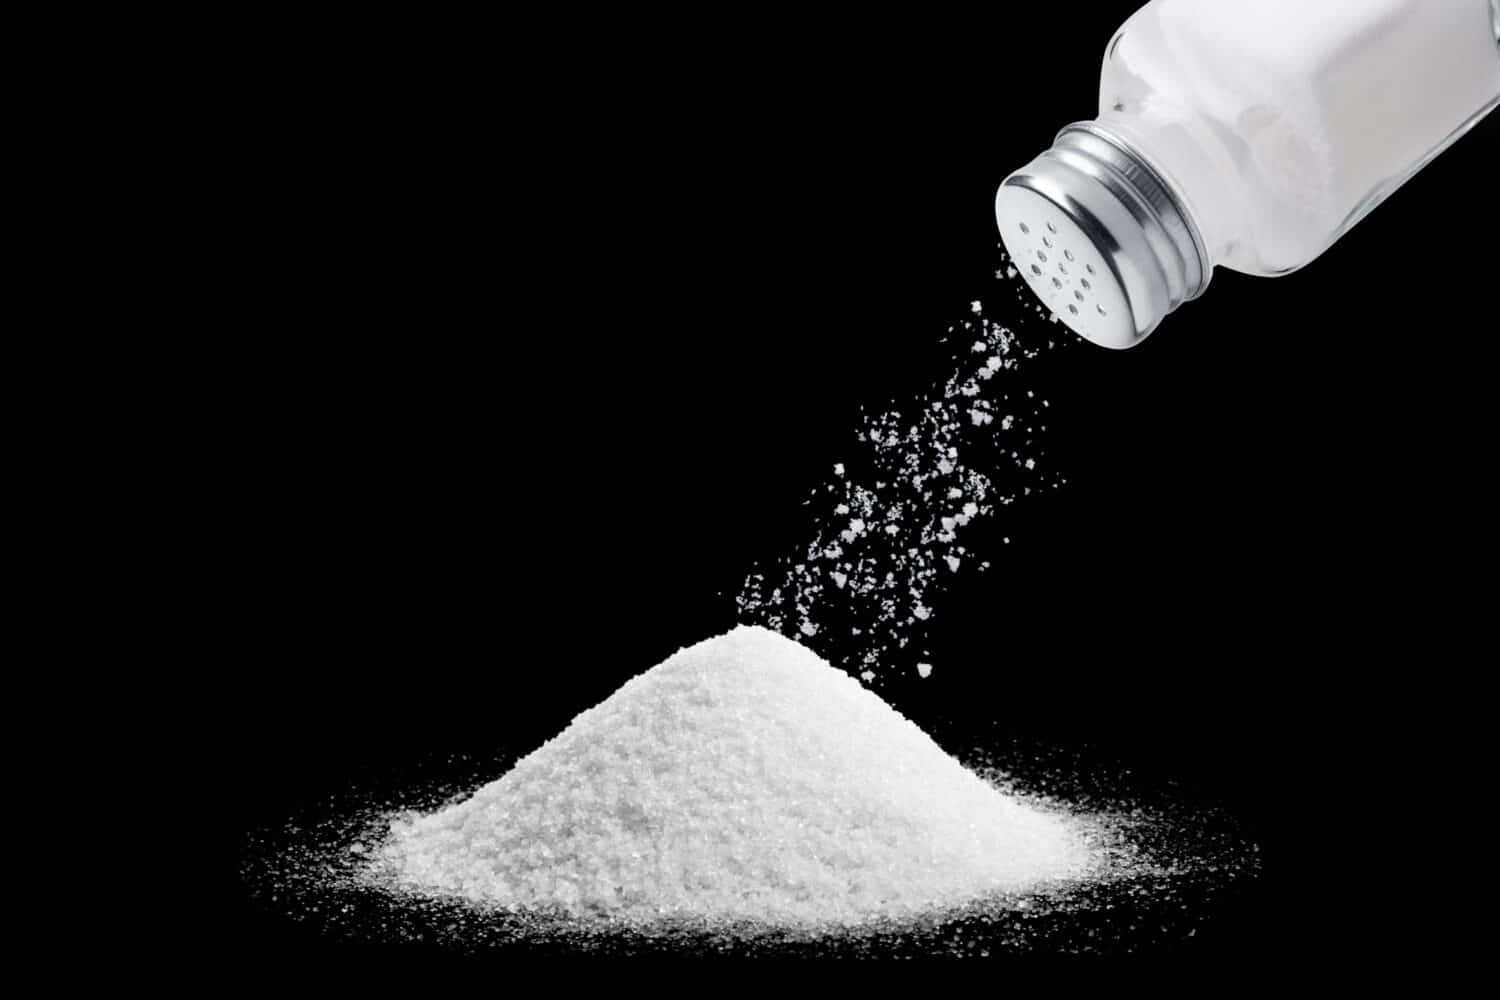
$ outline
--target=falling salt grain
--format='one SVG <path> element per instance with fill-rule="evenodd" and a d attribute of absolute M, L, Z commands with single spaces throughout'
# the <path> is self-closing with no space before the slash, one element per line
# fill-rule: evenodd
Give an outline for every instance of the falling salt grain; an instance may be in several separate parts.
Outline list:
<path fill-rule="evenodd" d="M 932 671 L 932 664 L 924 662 L 920 662 L 915 666 L 920 677 L 925 679 L 931 675 Z"/>

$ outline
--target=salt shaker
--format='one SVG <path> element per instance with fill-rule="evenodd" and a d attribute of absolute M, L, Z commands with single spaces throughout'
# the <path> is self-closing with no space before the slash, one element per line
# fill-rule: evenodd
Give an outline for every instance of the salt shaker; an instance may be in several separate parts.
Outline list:
<path fill-rule="evenodd" d="M 1113 348 L 1131 347 L 1149 334 L 1170 311 L 1204 292 L 1215 265 L 1265 277 L 1289 273 L 1313 260 L 1413 174 L 1500 104 L 1500 0 L 1152 0 L 1130 17 L 1105 49 L 1098 118 L 1064 127 L 1051 148 L 1005 179 L 996 196 L 996 215 L 1004 246 L 1032 289 L 1064 324 L 1090 341 Z"/>

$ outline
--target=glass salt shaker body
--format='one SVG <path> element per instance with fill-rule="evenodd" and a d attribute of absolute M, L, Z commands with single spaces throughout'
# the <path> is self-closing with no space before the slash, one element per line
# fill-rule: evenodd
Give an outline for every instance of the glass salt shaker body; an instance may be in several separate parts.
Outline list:
<path fill-rule="evenodd" d="M 1128 19 L 1107 46 L 1101 77 L 1099 117 L 1064 129 L 1051 149 L 1005 181 L 995 203 L 1003 241 L 1032 287 L 1072 329 L 1106 346 L 1127 347 L 1147 335 L 1167 312 L 1204 291 L 1214 265 L 1256 275 L 1283 275 L 1312 261 L 1407 179 L 1500 104 L 1500 0 L 1152 0 Z"/>

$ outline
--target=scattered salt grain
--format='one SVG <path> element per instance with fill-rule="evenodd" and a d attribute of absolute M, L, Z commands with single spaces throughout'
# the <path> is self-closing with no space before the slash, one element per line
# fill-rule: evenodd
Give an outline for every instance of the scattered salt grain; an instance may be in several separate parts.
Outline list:
<path fill-rule="evenodd" d="M 930 676 L 932 672 L 932 664 L 924 662 L 919 662 L 916 667 L 919 676 L 924 679 Z"/>

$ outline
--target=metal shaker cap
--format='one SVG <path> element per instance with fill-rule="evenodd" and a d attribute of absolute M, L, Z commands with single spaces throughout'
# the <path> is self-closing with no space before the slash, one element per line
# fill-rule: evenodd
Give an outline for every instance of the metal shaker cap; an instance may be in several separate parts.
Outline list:
<path fill-rule="evenodd" d="M 1148 335 L 1169 312 L 1203 292 L 1213 268 L 1201 235 L 1167 183 L 1129 146 L 1094 123 L 1078 123 L 1062 129 L 1051 148 L 1002 181 L 994 206 L 1003 244 L 1030 288 L 1065 325 L 1089 341 L 1111 348 L 1131 347 Z"/>

